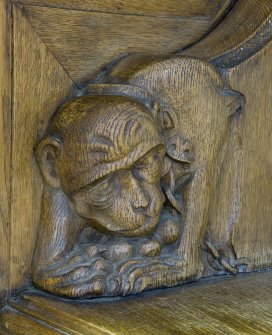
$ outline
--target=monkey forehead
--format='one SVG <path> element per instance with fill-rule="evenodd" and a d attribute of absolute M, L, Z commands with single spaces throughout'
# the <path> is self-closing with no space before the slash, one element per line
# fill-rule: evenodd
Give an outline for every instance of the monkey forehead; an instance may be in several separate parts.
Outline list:
<path fill-rule="evenodd" d="M 91 127 L 95 127 L 100 123 L 105 123 L 105 121 L 109 120 L 113 121 L 116 117 L 120 118 L 125 116 L 129 117 L 129 114 L 144 114 L 152 118 L 152 113 L 143 105 L 139 102 L 129 98 L 130 97 L 114 96 L 98 96 L 93 95 L 91 96 L 82 96 L 69 101 L 61 106 L 54 114 L 51 120 L 51 125 L 49 128 L 49 134 L 57 133 L 63 137 L 68 134 L 68 135 L 76 130 L 80 129 L 83 131 L 88 126 L 91 131 Z"/>
<path fill-rule="evenodd" d="M 135 103 L 127 103 L 114 107 L 110 106 L 102 110 L 98 110 L 95 117 L 89 118 L 87 114 L 82 120 L 80 127 L 80 133 L 89 139 L 92 139 L 93 143 L 100 142 L 98 138 L 108 138 L 112 142 L 116 141 L 119 142 L 124 136 L 123 140 L 127 140 L 132 138 L 132 133 L 136 136 L 143 130 L 147 128 L 156 128 L 155 120 L 150 112 L 149 112 L 143 107 Z"/>
<path fill-rule="evenodd" d="M 68 137 L 63 142 L 61 152 L 71 159 L 68 161 L 90 161 L 92 165 L 99 164 L 103 162 L 110 162 L 118 160 L 129 154 L 132 150 L 141 146 L 142 148 L 139 153 L 145 153 L 153 147 L 163 143 L 163 139 L 154 123 L 148 118 L 140 117 L 121 120 L 116 120 L 116 128 L 114 122 L 109 121 L 109 125 L 106 121 L 102 127 L 97 126 L 94 130 L 92 126 L 92 132 L 89 132 L 88 125 L 84 130 L 79 129 L 78 133 Z M 135 159 L 138 157 L 138 153 L 135 157 Z"/>
<path fill-rule="evenodd" d="M 126 154 L 120 155 L 115 155 L 117 154 L 112 152 L 104 153 L 91 151 L 77 156 L 77 152 L 67 157 L 67 152 L 62 153 L 64 159 L 65 165 L 60 169 L 65 181 L 65 188 L 71 193 L 82 188 L 95 181 L 116 171 L 130 169 L 135 163 L 149 152 L 156 149 L 161 154 L 165 154 L 164 144 L 158 135 L 154 134 L 154 136 L 147 139 L 143 139 L 129 150 Z"/>
<path fill-rule="evenodd" d="M 149 151 L 158 146 L 164 146 L 164 142 L 159 133 L 154 119 L 152 114 L 136 105 L 130 104 L 113 109 L 110 108 L 93 111 L 96 113 L 95 117 L 89 117 L 86 112 L 77 123 L 63 135 L 62 148 L 60 155 L 59 165 L 63 178 L 66 182 L 66 189 L 71 192 L 81 188 L 98 179 L 114 171 L 128 168 L 132 165 Z"/>
<path fill-rule="evenodd" d="M 156 122 L 151 113 L 141 106 L 134 103 L 129 103 L 116 106 L 107 106 L 102 109 L 97 109 L 94 111 L 82 113 L 79 120 L 63 134 L 63 148 L 69 146 L 69 151 L 90 153 L 94 156 L 112 156 L 116 158 L 123 156 L 144 139 L 147 142 L 159 137 Z"/>

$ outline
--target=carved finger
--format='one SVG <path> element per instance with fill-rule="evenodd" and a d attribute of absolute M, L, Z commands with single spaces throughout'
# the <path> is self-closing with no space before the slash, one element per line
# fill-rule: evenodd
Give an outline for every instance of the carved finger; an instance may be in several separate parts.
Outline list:
<path fill-rule="evenodd" d="M 185 273 L 178 271 L 169 271 L 169 269 L 166 271 L 153 272 L 140 278 L 138 278 L 134 285 L 132 292 L 130 292 L 134 294 L 142 292 L 145 290 L 150 289 L 161 287 L 170 287 L 175 285 L 180 284 L 186 281 L 186 278 Z"/>
<path fill-rule="evenodd" d="M 66 287 L 63 286 L 59 288 L 57 287 L 53 287 L 51 293 L 57 294 L 65 297 L 82 298 L 86 298 L 98 296 L 102 295 L 106 293 L 106 286 L 104 282 L 98 280 L 90 283 L 78 284 L 77 284 L 65 286 Z"/>
<path fill-rule="evenodd" d="M 129 260 L 124 263 L 120 266 L 119 271 L 120 276 L 124 275 L 123 274 L 127 273 L 129 269 L 133 268 L 133 269 L 138 265 L 143 265 L 144 260 L 142 259 L 133 259 Z"/>
<path fill-rule="evenodd" d="M 122 287 L 124 294 L 129 294 L 133 292 L 135 283 L 137 279 L 143 276 L 148 275 L 153 272 L 156 271 L 160 272 L 165 271 L 169 271 L 170 267 L 169 266 L 162 263 L 156 263 L 158 264 L 154 264 L 136 268 L 132 269 L 131 270 L 129 274 L 128 272 L 122 282 Z"/>

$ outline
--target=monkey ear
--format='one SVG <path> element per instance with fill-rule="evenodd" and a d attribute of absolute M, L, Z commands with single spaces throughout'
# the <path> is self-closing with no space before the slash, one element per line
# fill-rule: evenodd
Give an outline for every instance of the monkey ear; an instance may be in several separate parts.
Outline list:
<path fill-rule="evenodd" d="M 235 114 L 241 114 L 245 109 L 245 102 L 246 104 L 245 96 L 241 93 L 237 91 L 235 91 L 228 86 L 225 86 L 223 90 L 223 95 L 227 97 L 230 101 L 230 103 L 228 103 L 228 109 L 227 107 L 228 116 L 231 116 Z"/>
<path fill-rule="evenodd" d="M 37 147 L 35 151 L 37 160 L 41 171 L 48 185 L 53 188 L 60 188 L 61 184 L 57 167 L 57 163 L 56 161 L 60 154 L 61 144 L 55 139 L 51 137 L 48 137 L 41 140 Z"/>

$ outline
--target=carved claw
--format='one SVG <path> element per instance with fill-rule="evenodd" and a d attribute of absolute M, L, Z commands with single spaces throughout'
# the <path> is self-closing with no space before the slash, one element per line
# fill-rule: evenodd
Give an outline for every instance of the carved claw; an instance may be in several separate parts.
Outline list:
<path fill-rule="evenodd" d="M 88 296 L 89 297 L 101 295 L 106 295 L 108 291 L 107 286 L 107 280 L 108 274 L 112 272 L 112 264 L 102 257 L 94 257 L 91 260 L 85 253 L 82 255 L 76 255 L 73 253 L 70 258 L 66 259 L 66 263 L 64 261 L 59 269 L 59 263 L 55 264 L 55 269 L 51 264 L 49 270 L 45 267 L 41 269 L 36 269 L 33 278 L 35 285 L 51 293 L 63 296 L 80 298 Z"/>
<path fill-rule="evenodd" d="M 155 259 L 147 259 L 143 261 L 143 259 L 137 259 L 131 260 L 122 265 L 119 272 L 118 280 L 121 284 L 120 289 L 120 294 L 126 295 L 135 293 L 140 292 L 150 287 L 172 286 L 180 282 L 178 280 L 184 281 L 186 270 L 185 262 L 171 258 L 167 259 L 161 259 L 157 258 Z M 165 284 L 167 281 L 167 285 Z"/>
<path fill-rule="evenodd" d="M 123 284 L 121 289 L 123 294 L 125 295 L 129 294 L 134 293 L 135 287 L 135 282 L 140 278 L 147 276 L 151 273 L 155 271 L 166 271 L 170 268 L 166 265 L 158 263 L 159 264 L 154 264 L 140 267 L 132 269 L 129 274 L 126 274 L 126 278 L 123 279 Z"/>
<path fill-rule="evenodd" d="M 101 295 L 105 295 L 107 292 L 107 287 L 106 276 L 102 274 L 94 274 L 86 269 L 78 268 L 68 275 L 63 277 L 51 277 L 47 278 L 43 276 L 39 277 L 38 275 L 34 280 L 36 286 L 42 289 L 51 293 L 66 297 L 80 298 L 97 296 Z M 80 276 L 84 276 L 81 279 Z"/>
<path fill-rule="evenodd" d="M 215 269 L 216 271 L 220 271 L 224 270 L 232 274 L 237 274 L 239 271 L 238 262 L 236 254 L 232 246 L 227 246 L 221 250 L 217 250 L 209 241 L 206 241 L 205 243 L 209 250 L 211 255 L 213 258 L 208 260 L 211 267 Z"/>
<path fill-rule="evenodd" d="M 132 292 L 134 294 L 142 292 L 145 290 L 150 289 L 161 287 L 169 287 L 174 286 L 178 284 L 184 283 L 188 280 L 184 271 L 179 271 L 176 269 L 168 269 L 162 271 L 156 272 L 152 272 L 149 274 L 137 279 L 134 285 L 134 288 Z"/>

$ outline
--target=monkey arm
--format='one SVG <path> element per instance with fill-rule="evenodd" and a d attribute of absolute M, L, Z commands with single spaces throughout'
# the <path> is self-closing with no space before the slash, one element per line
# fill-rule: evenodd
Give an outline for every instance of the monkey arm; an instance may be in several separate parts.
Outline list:
<path fill-rule="evenodd" d="M 185 212 L 184 229 L 178 246 L 176 252 L 180 259 L 183 261 L 183 265 L 186 269 L 186 278 L 192 279 L 199 278 L 201 275 L 203 270 L 202 259 L 202 245 L 207 226 L 210 203 L 211 195 L 211 191 L 210 172 L 208 168 L 199 168 L 195 173 L 191 183 L 188 186 L 184 194 L 186 211 Z"/>
<path fill-rule="evenodd" d="M 242 145 L 239 122 L 239 117 L 235 116 L 233 120 L 229 139 L 226 152 L 222 166 L 218 184 L 216 188 L 217 191 L 212 200 L 210 215 L 209 220 L 209 225 L 206 238 L 206 246 L 214 259 L 213 262 L 212 267 L 222 271 L 228 270 L 227 271 L 235 274 L 238 270 L 238 263 L 233 244 L 233 232 L 234 226 L 238 223 L 240 218 L 241 196 L 240 188 L 242 167 Z"/>
<path fill-rule="evenodd" d="M 101 249 L 97 246 L 92 245 L 78 246 L 78 242 L 79 236 L 83 228 L 84 223 L 74 212 L 66 196 L 62 191 L 45 187 L 42 206 L 42 214 L 36 249 L 32 265 L 32 271 L 33 281 L 35 285 L 43 289 L 52 293 L 71 297 L 82 296 L 86 294 L 94 294 L 101 289 L 97 282 L 101 282 L 103 270 L 106 266 L 99 256 Z M 94 272 L 94 268 L 99 270 Z"/>

